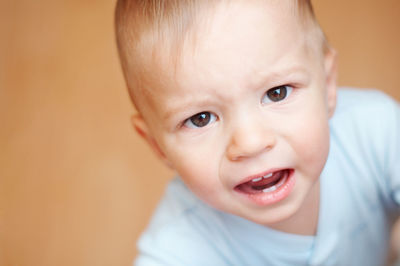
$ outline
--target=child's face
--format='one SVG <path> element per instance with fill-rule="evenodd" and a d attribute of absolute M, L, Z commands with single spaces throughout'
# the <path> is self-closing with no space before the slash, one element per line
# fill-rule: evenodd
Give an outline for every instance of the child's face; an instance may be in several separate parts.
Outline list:
<path fill-rule="evenodd" d="M 217 11 L 206 30 L 199 32 L 196 47 L 188 47 L 183 51 L 179 68 L 176 73 L 166 64 L 163 69 L 163 76 L 170 76 L 145 94 L 141 109 L 146 126 L 136 117 L 135 125 L 159 153 L 180 175 L 189 188 L 199 197 L 217 209 L 237 215 L 263 225 L 269 225 L 286 220 L 308 204 L 310 195 L 318 195 L 318 179 L 326 161 L 329 148 L 329 135 L 328 120 L 333 111 L 335 103 L 335 87 L 331 62 L 306 43 L 306 38 L 310 38 L 301 27 L 297 18 L 287 11 L 289 1 L 272 1 L 265 9 L 243 1 Z"/>

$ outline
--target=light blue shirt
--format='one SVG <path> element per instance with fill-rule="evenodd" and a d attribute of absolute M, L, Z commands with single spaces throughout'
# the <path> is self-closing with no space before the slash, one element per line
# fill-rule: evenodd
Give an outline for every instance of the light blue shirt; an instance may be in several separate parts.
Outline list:
<path fill-rule="evenodd" d="M 337 110 L 330 122 L 331 138 L 329 157 L 321 176 L 321 197 L 317 236 L 305 236 L 289 234 L 267 228 L 236 216 L 221 212 L 208 206 L 191 193 L 179 178 L 171 182 L 147 229 L 138 242 L 139 255 L 134 265 L 140 266 L 163 265 L 252 265 L 296 266 L 305 265 L 354 265 L 371 266 L 382 265 L 386 262 L 391 225 L 399 213 L 400 193 L 400 108 L 396 102 L 381 92 L 353 90 L 339 90 Z"/>

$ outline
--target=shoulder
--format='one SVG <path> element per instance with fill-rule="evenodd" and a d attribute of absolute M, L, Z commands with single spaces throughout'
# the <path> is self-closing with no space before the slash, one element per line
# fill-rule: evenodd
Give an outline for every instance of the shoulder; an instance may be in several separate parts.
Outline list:
<path fill-rule="evenodd" d="M 157 230 L 164 227 L 168 227 L 175 224 L 177 220 L 181 219 L 182 220 L 192 211 L 198 208 L 200 202 L 187 188 L 179 178 L 174 178 L 167 186 L 165 192 L 159 204 L 154 213 L 149 226 L 148 230 Z"/>
<path fill-rule="evenodd" d="M 345 88 L 338 91 L 337 106 L 335 113 L 330 122 L 331 126 L 331 135 L 334 141 L 340 144 L 343 149 L 355 152 L 361 152 L 366 156 L 370 155 L 371 159 L 380 159 L 385 160 L 386 155 L 388 154 L 397 140 L 400 133 L 400 108 L 398 103 L 389 96 L 380 91 L 368 89 L 357 89 Z"/>
<path fill-rule="evenodd" d="M 174 179 L 168 186 L 164 196 L 154 214 L 148 227 L 139 239 L 138 245 L 139 255 L 135 263 L 137 265 L 200 265 L 210 260 L 218 262 L 218 257 L 216 253 L 216 249 L 212 249 L 214 236 L 211 232 L 210 228 L 213 223 L 218 224 L 218 216 L 215 211 L 202 202 L 188 190 L 188 188 L 178 179 Z"/>
<path fill-rule="evenodd" d="M 375 90 L 365 90 L 345 88 L 338 91 L 337 106 L 335 113 L 331 120 L 331 125 L 332 133 L 338 136 L 345 134 L 348 139 L 356 138 L 358 143 L 365 141 L 373 141 L 367 144 L 378 143 L 383 144 L 390 137 L 390 133 L 398 130 L 397 125 L 399 122 L 400 109 L 398 103 L 393 99 L 382 92 Z M 353 142 L 346 144 L 355 144 Z"/>
<path fill-rule="evenodd" d="M 354 182 L 355 187 L 364 188 L 364 191 L 369 191 L 369 197 L 373 196 L 372 191 L 380 192 L 376 196 L 380 198 L 383 194 L 388 201 L 391 196 L 392 178 L 399 175 L 393 169 L 399 162 L 400 157 L 399 153 L 400 149 L 400 108 L 398 103 L 389 96 L 380 91 L 368 89 L 356 89 L 346 88 L 338 91 L 337 106 L 335 113 L 330 122 L 331 130 L 331 150 L 332 148 L 331 160 L 340 165 L 339 167 L 344 175 L 347 183 Z"/>
<path fill-rule="evenodd" d="M 383 113 L 389 116 L 397 110 L 398 112 L 398 103 L 393 99 L 389 96 L 381 91 L 369 89 L 342 88 L 338 90 L 337 107 L 334 119 L 340 118 L 343 116 L 359 116 L 359 118 L 370 116 L 373 118 L 378 117 Z"/>

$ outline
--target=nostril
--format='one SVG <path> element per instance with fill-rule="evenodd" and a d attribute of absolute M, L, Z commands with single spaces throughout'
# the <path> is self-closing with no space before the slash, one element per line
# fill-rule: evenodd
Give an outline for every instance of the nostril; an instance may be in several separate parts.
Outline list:
<path fill-rule="evenodd" d="M 237 153 L 234 155 L 229 155 L 229 152 L 228 154 L 228 158 L 232 161 L 239 161 L 244 160 L 248 158 L 255 157 L 264 152 L 267 152 L 272 149 L 270 147 L 266 147 L 263 149 L 261 149 L 256 152 L 248 153 Z"/>
<path fill-rule="evenodd" d="M 227 148 L 227 157 L 232 161 L 239 161 L 248 158 L 256 156 L 264 152 L 270 151 L 276 144 L 276 138 L 271 134 L 267 135 L 267 134 L 262 135 L 248 134 L 246 137 L 240 138 L 237 136 L 231 140 L 231 142 Z"/>
<path fill-rule="evenodd" d="M 233 157 L 228 158 L 232 161 L 239 161 L 244 157 L 236 156 L 234 157 Z"/>

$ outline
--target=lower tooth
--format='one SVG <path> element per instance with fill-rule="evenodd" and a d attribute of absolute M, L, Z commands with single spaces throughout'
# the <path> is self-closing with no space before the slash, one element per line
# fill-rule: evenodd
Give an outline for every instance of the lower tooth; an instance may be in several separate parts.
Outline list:
<path fill-rule="evenodd" d="M 265 193 L 275 191 L 277 188 L 275 184 L 274 186 L 273 186 L 269 188 L 264 189 L 263 192 Z"/>
<path fill-rule="evenodd" d="M 263 189 L 264 194 L 265 193 L 270 192 L 276 191 L 275 190 L 283 185 L 286 181 L 287 177 L 285 176 L 279 183 L 269 188 Z"/>

